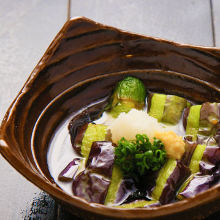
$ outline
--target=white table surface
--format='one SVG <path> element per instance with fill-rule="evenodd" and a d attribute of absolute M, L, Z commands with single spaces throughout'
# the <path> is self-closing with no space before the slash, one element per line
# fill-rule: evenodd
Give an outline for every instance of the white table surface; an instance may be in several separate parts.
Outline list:
<path fill-rule="evenodd" d="M 110 0 L 85 0 L 83 1 L 71 0 L 71 16 L 85 16 L 94 20 L 126 30 L 151 36 L 159 37 L 183 43 L 206 46 L 215 46 L 220 47 L 220 0 Z M 7 109 L 14 98 L 54 37 L 67 19 L 68 5 L 68 0 L 0 0 L 0 119 L 1 121 Z M 2 156 L 0 156 L 0 172 L 1 176 L 0 187 L 0 220 L 43 219 L 78 219 L 65 212 L 56 204 L 52 198 L 28 181 L 10 166 Z M 219 213 L 209 219 L 219 217 Z"/>

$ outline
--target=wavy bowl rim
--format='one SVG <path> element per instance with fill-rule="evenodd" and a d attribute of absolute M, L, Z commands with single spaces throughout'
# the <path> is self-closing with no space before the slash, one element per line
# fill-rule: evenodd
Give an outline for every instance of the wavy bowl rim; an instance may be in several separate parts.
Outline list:
<path fill-rule="evenodd" d="M 90 203 L 81 198 L 74 196 L 70 196 L 49 181 L 38 175 L 35 172 L 28 169 L 23 162 L 19 161 L 12 151 L 8 150 L 9 146 L 4 139 L 4 130 L 6 125 L 10 125 L 10 118 L 16 110 L 16 108 L 21 96 L 28 92 L 28 87 L 38 74 L 39 70 L 43 67 L 44 62 L 50 58 L 54 53 L 48 53 L 50 50 L 54 51 L 62 38 L 62 33 L 66 31 L 69 25 L 73 22 L 86 21 L 98 25 L 103 28 L 112 29 L 121 32 L 145 38 L 154 40 L 160 43 L 161 42 L 172 44 L 177 47 L 199 49 L 204 49 L 208 54 L 208 50 L 220 52 L 220 47 L 211 47 L 177 43 L 173 41 L 155 37 L 140 34 L 123 30 L 96 22 L 90 19 L 80 16 L 71 19 L 67 21 L 52 41 L 40 60 L 35 67 L 21 89 L 18 94 L 9 107 L 1 123 L 0 130 L 0 152 L 2 155 L 9 163 L 13 167 L 24 177 L 39 188 L 45 191 L 60 201 L 80 209 L 103 216 L 117 218 L 124 218 L 129 219 L 136 218 L 140 219 L 147 218 L 154 218 L 182 212 L 215 201 L 220 200 L 220 185 L 217 185 L 194 197 L 174 203 L 152 208 L 142 208 L 126 209 L 110 207 L 94 203 Z"/>

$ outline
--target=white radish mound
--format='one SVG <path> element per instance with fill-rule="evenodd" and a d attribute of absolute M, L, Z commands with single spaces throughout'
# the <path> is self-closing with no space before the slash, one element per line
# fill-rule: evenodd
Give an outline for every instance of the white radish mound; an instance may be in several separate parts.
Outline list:
<path fill-rule="evenodd" d="M 123 137 L 127 139 L 128 140 L 134 140 L 136 135 L 139 134 L 146 134 L 151 141 L 152 141 L 155 133 L 157 131 L 163 132 L 164 131 L 170 130 L 161 124 L 154 118 L 148 115 L 147 112 L 134 109 L 133 109 L 127 113 L 121 113 L 114 121 L 109 127 L 110 130 L 112 135 L 112 141 L 117 144 L 119 140 Z"/>

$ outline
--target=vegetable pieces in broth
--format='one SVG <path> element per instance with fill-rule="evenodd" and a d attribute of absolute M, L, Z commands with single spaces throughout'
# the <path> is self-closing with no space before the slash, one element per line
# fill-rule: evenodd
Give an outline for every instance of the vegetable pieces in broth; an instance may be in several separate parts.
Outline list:
<path fill-rule="evenodd" d="M 72 184 L 73 194 L 89 201 L 121 208 L 129 208 L 157 206 L 191 197 L 211 187 L 220 182 L 220 103 L 204 103 L 200 105 L 194 105 L 183 97 L 172 95 L 153 93 L 147 91 L 142 81 L 132 76 L 127 76 L 117 84 L 100 119 L 96 121 L 87 121 L 83 124 L 77 125 L 73 133 L 74 118 L 70 123 L 69 127 L 73 148 L 80 155 L 75 163 L 67 161 L 68 166 L 61 172 L 60 181 L 68 181 Z M 68 172 L 72 166 L 75 171 Z"/>

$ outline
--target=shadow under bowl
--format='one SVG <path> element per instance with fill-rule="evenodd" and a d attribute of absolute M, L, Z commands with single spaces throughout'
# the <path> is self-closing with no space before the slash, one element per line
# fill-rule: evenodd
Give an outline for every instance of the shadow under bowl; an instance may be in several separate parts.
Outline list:
<path fill-rule="evenodd" d="M 142 79 L 148 90 L 180 95 L 198 103 L 209 101 L 214 102 L 220 102 L 220 49 L 182 45 L 176 43 L 126 32 L 100 24 L 85 18 L 79 17 L 68 21 L 57 35 L 32 73 L 7 112 L 0 128 L 0 152 L 14 168 L 30 181 L 43 190 L 47 192 L 61 203 L 73 214 L 89 219 L 176 219 L 195 218 L 200 219 L 220 210 L 220 186 L 218 185 L 192 198 L 159 207 L 146 208 L 124 209 L 113 208 L 98 204 L 88 202 L 78 197 L 68 195 L 56 185 L 48 170 L 47 155 L 50 140 L 59 125 L 67 118 L 86 106 L 108 96 L 116 83 L 126 75 L 132 75 Z"/>

